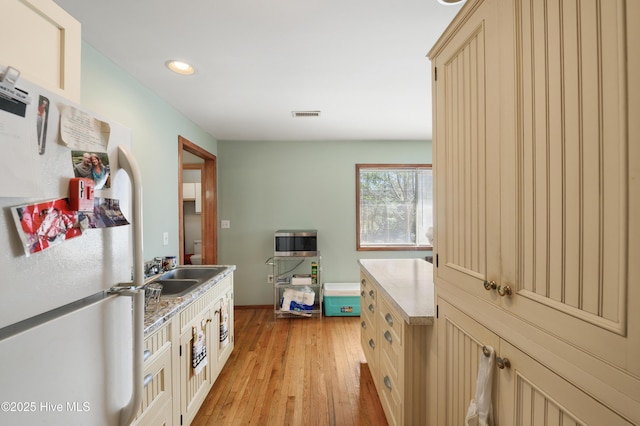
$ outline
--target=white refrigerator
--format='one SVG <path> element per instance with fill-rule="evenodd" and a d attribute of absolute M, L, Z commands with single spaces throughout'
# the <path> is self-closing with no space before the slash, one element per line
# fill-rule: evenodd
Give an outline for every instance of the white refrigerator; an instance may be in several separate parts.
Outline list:
<path fill-rule="evenodd" d="M 12 86 L 30 98 L 30 103 L 22 105 L 10 93 L 0 94 L 0 145 L 2 154 L 0 195 L 0 425 L 110 425 L 129 424 L 138 409 L 142 387 L 142 339 L 144 306 L 142 244 L 142 194 L 140 173 L 130 153 L 131 135 L 129 130 L 22 79 L 13 82 L 1 81 L 0 89 Z M 84 229 L 80 236 L 59 241 L 31 254 L 16 220 L 15 207 L 69 196 L 69 179 L 75 177 L 70 147 L 61 142 L 61 131 L 73 131 L 82 143 L 95 143 L 91 138 L 83 141 L 82 127 L 92 125 L 88 117 L 107 124 L 108 132 L 105 153 L 109 168 L 109 187 L 94 190 L 95 197 L 117 200 L 128 225 Z M 61 118 L 62 111 L 70 107 L 79 114 L 71 126 Z M 43 108 L 38 103 L 43 98 L 47 99 L 46 121 L 42 121 Z M 116 286 L 124 287 L 124 292 L 109 291 Z M 18 112 L 7 111 L 17 105 Z"/>

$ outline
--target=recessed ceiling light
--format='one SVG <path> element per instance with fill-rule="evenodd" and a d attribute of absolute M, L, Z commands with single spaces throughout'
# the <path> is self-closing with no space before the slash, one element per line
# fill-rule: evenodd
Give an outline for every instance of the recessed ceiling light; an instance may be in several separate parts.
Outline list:
<path fill-rule="evenodd" d="M 168 60 L 165 64 L 170 70 L 176 73 L 183 75 L 191 75 L 195 73 L 194 67 L 190 64 L 183 61 L 175 60 Z"/>
<path fill-rule="evenodd" d="M 437 0 L 440 4 L 447 5 L 454 5 L 459 4 L 464 2 L 466 0 Z"/>

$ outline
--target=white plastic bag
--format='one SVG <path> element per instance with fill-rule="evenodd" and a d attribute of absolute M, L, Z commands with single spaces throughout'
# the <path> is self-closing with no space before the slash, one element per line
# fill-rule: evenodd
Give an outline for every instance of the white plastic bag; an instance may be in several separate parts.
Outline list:
<path fill-rule="evenodd" d="M 495 352 L 492 347 L 486 346 L 489 352 L 489 356 L 482 356 L 480 362 L 476 386 L 475 398 L 470 401 L 465 421 L 465 426 L 492 426 L 492 403 L 491 399 L 493 376 L 493 369 L 495 362 Z"/>

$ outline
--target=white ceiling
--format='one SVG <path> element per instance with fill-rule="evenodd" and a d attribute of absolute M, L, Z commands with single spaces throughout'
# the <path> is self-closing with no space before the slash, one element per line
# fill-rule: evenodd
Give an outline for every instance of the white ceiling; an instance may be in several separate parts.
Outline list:
<path fill-rule="evenodd" d="M 426 54 L 461 7 L 440 4 L 437 0 L 166 0 L 54 0 L 81 23 L 83 39 L 218 140 L 431 140 L 431 79 L 430 64 Z M 163 66 L 168 59 L 181 59 L 192 63 L 198 71 L 194 76 L 178 76 Z M 320 118 L 292 118 L 292 111 L 321 110 Z"/>

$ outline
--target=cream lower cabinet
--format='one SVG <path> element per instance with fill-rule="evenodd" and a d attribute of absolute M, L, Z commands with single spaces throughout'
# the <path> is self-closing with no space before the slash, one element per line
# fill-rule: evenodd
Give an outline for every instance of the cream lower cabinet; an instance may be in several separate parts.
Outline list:
<path fill-rule="evenodd" d="M 179 322 L 179 349 L 177 359 L 177 382 L 176 389 L 179 389 L 179 404 L 174 404 L 177 410 L 174 419 L 176 425 L 190 425 L 233 349 L 234 343 L 233 314 L 228 312 L 228 332 L 227 343 L 221 349 L 220 334 L 220 308 L 225 304 L 231 312 L 233 308 L 233 275 L 229 275 L 182 311 L 177 318 Z M 193 362 L 194 356 L 194 343 L 203 337 L 207 355 L 207 364 L 196 374 Z"/>
<path fill-rule="evenodd" d="M 557 425 L 628 425 L 632 424 L 571 383 L 552 371 L 453 306 L 444 299 L 438 297 L 439 317 L 437 322 L 438 346 L 438 386 L 443 393 L 439 399 L 437 425 L 463 425 L 469 404 L 475 393 L 477 374 L 483 346 L 491 346 L 506 365 L 503 369 L 495 367 L 492 393 L 494 420 L 493 424 L 497 426 L 526 425 L 536 426 Z"/>
<path fill-rule="evenodd" d="M 169 322 L 153 333 L 144 340 L 144 347 L 147 357 L 144 363 L 144 374 L 146 383 L 143 393 L 141 407 L 133 424 L 137 426 L 165 426 L 173 424 L 172 415 L 172 395 L 173 389 L 171 361 L 172 351 L 171 333 L 172 335 L 172 323 Z"/>
<path fill-rule="evenodd" d="M 427 342 L 430 337 L 432 326 L 420 325 L 408 325 L 381 292 L 374 282 L 365 274 L 361 272 L 361 343 L 387 420 L 390 425 L 425 425 L 427 421 L 427 365 L 428 353 Z"/>
<path fill-rule="evenodd" d="M 640 55 L 634 40 L 640 40 L 640 2 L 624 0 L 599 1 L 468 0 L 431 51 L 434 101 L 434 195 L 436 240 L 434 246 L 436 293 L 446 296 L 449 303 L 523 353 L 533 361 L 596 401 L 634 424 L 640 424 L 640 316 L 633 311 L 640 298 L 640 180 Z M 577 404 L 567 411 L 586 424 L 609 424 L 590 417 L 588 407 Z M 545 392 L 554 393 L 553 374 L 533 382 Z M 437 346 L 437 359 L 448 358 L 448 347 Z M 438 394 L 444 394 L 447 381 L 439 383 Z M 455 369 L 437 373 L 455 376 L 459 372 Z M 529 424 L 517 416 L 514 424 Z"/>
<path fill-rule="evenodd" d="M 144 376 L 149 378 L 144 389 L 141 406 L 133 425 L 138 426 L 156 426 L 189 425 L 192 421 L 232 352 L 234 347 L 233 286 L 233 274 L 230 274 L 189 305 L 159 329 L 145 338 L 144 346 L 148 356 L 144 364 Z M 204 337 L 208 363 L 196 374 L 193 365 L 193 344 Z M 225 332 L 221 337 L 221 323 Z"/>

